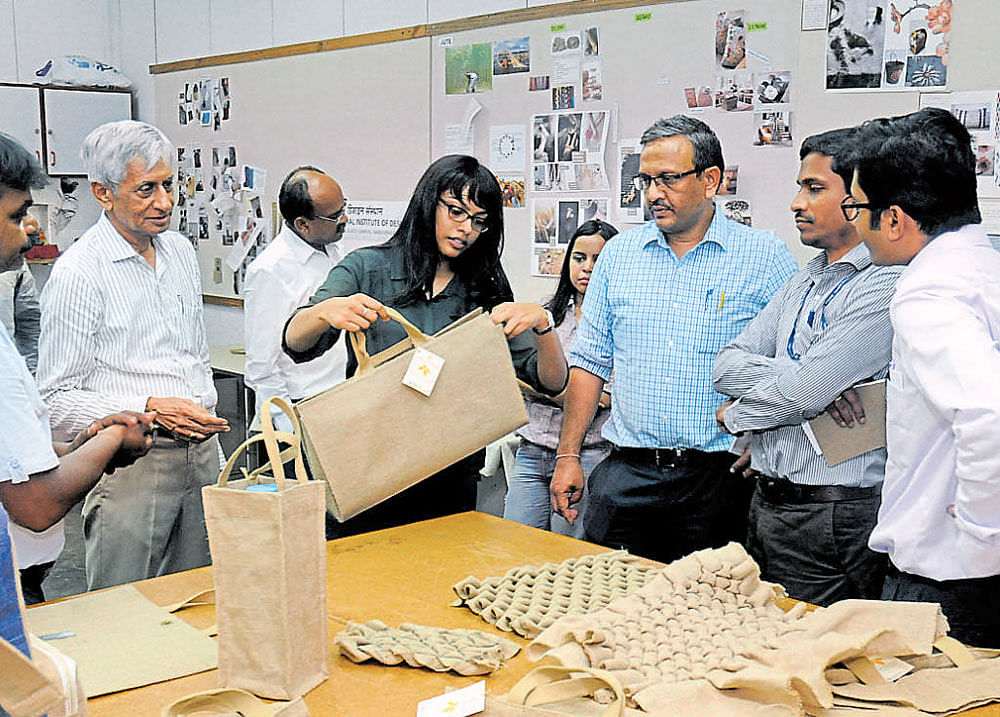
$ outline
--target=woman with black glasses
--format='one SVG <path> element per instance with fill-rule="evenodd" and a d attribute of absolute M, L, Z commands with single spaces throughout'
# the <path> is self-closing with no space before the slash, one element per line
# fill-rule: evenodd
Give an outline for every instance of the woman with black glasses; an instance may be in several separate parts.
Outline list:
<path fill-rule="evenodd" d="M 504 327 L 517 377 L 542 392 L 557 395 L 565 385 L 568 370 L 550 313 L 535 303 L 513 303 L 512 291 L 499 259 L 503 245 L 502 193 L 495 176 L 472 156 L 448 155 L 434 162 L 420 179 L 396 233 L 385 244 L 356 250 L 334 267 L 307 307 L 297 311 L 285 326 L 283 348 L 296 361 L 308 361 L 331 349 L 343 331 L 364 331 L 369 354 L 375 354 L 406 338 L 401 324 L 389 321 L 386 307 L 394 308 L 426 334 L 436 333 L 478 306 L 490 312 L 494 321 Z M 482 464 L 482 454 L 475 454 L 340 526 L 347 535 L 474 509 L 478 471 Z M 348 354 L 347 375 L 352 376 L 357 366 L 352 352 Z"/>

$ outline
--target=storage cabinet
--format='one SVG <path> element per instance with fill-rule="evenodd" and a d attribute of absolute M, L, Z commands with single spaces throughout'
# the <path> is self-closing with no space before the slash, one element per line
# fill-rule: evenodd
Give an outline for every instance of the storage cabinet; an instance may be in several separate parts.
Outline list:
<path fill-rule="evenodd" d="M 39 157 L 48 174 L 53 176 L 86 174 L 79 156 L 83 140 L 92 129 L 106 122 L 131 118 L 131 97 L 129 91 L 42 87 L 19 85 L 0 85 L 0 130 L 11 135 Z"/>

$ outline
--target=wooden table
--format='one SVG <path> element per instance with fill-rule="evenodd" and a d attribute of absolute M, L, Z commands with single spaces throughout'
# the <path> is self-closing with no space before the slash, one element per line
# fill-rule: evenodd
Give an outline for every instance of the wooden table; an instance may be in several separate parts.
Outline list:
<path fill-rule="evenodd" d="M 502 574 L 515 565 L 551 563 L 607 550 L 602 547 L 516 524 L 482 513 L 472 512 L 328 542 L 327 601 L 330 641 L 330 678 L 304 698 L 313 715 L 400 717 L 416 714 L 416 702 L 443 693 L 447 687 L 464 687 L 480 679 L 405 667 L 386 667 L 376 663 L 356 664 L 342 657 L 332 643 L 333 636 L 351 622 L 379 619 L 393 627 L 405 622 L 452 628 L 470 628 L 491 632 L 495 629 L 467 609 L 448 606 L 456 598 L 450 587 L 471 574 L 479 578 Z M 190 693 L 218 686 L 215 670 L 167 682 L 92 699 L 87 705 L 90 716 L 157 715 L 165 704 Z M 137 589 L 157 604 L 167 605 L 213 585 L 210 567 L 134 583 Z M 487 690 L 501 695 L 534 666 L 521 652 L 487 680 Z M 201 629 L 215 622 L 213 606 L 190 608 L 178 614 L 192 625 Z M 981 717 L 1000 715 L 1000 707 L 994 705 L 968 712 Z M 501 633 L 525 646 L 528 642 L 511 633 Z"/>

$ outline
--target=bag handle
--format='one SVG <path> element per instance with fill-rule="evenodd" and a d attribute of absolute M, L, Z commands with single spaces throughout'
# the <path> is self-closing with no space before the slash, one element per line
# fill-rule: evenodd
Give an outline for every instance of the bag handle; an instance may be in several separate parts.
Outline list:
<path fill-rule="evenodd" d="M 569 667 L 554 665 L 536 667 L 515 684 L 504 699 L 513 705 L 536 706 L 578 697 L 592 696 L 597 690 L 608 689 L 613 693 L 615 699 L 603 709 L 601 717 L 620 717 L 624 714 L 625 698 L 622 686 L 614 675 L 604 670 L 584 667 Z"/>
<path fill-rule="evenodd" d="M 272 475 L 274 475 L 279 491 L 285 490 L 284 462 L 287 458 L 287 452 L 283 454 L 279 449 L 278 440 L 289 443 L 294 453 L 294 464 L 296 479 L 300 484 L 308 480 L 302 455 L 300 437 L 302 433 L 298 418 L 285 400 L 279 397 L 273 396 L 265 400 L 261 409 L 261 420 L 265 449 L 268 456 Z M 275 430 L 270 409 L 272 405 L 280 408 L 289 419 L 294 430 L 290 440 L 286 438 L 289 434 Z"/>
<path fill-rule="evenodd" d="M 270 470 L 280 491 L 285 489 L 284 461 L 293 455 L 295 460 L 295 480 L 304 484 L 308 479 L 301 451 L 300 428 L 298 418 L 284 400 L 278 397 L 270 397 L 262 404 L 261 415 L 263 433 L 252 437 L 243 442 L 231 455 L 220 473 L 217 486 L 225 487 L 238 458 L 248 447 L 256 443 L 263 442 L 269 458 L 268 462 L 251 472 L 241 469 L 246 479 L 255 478 L 263 472 Z M 294 433 L 275 430 L 269 409 L 272 405 L 277 406 L 288 416 L 292 424 Z M 279 450 L 279 441 L 290 445 L 284 452 Z"/>
<path fill-rule="evenodd" d="M 363 375 L 373 370 L 369 354 L 366 349 L 366 340 L 363 331 L 350 332 L 350 340 L 358 365 L 355 375 Z M 386 307 L 390 317 L 402 325 L 414 346 L 418 347 L 426 345 L 431 337 L 427 336 L 395 309 Z"/>

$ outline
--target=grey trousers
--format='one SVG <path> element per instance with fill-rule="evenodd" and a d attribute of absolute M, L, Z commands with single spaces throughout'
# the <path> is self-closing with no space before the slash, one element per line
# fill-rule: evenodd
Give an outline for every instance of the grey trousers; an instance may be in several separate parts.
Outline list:
<path fill-rule="evenodd" d="M 791 597 L 823 606 L 848 598 L 876 599 L 880 596 L 887 563 L 886 555 L 868 549 L 867 540 L 875 524 L 881 496 L 843 501 L 795 504 L 773 504 L 764 499 L 758 489 L 752 497 L 749 514 L 748 551 L 759 564 L 763 579 L 783 584 Z"/>
<path fill-rule="evenodd" d="M 82 510 L 86 558 L 87 589 L 93 590 L 208 565 L 211 561 L 203 512 L 201 488 L 216 481 L 219 473 L 218 439 L 214 436 L 201 444 L 184 444 L 165 437 L 157 436 L 149 453 L 132 465 L 104 476 L 86 497 Z"/>

